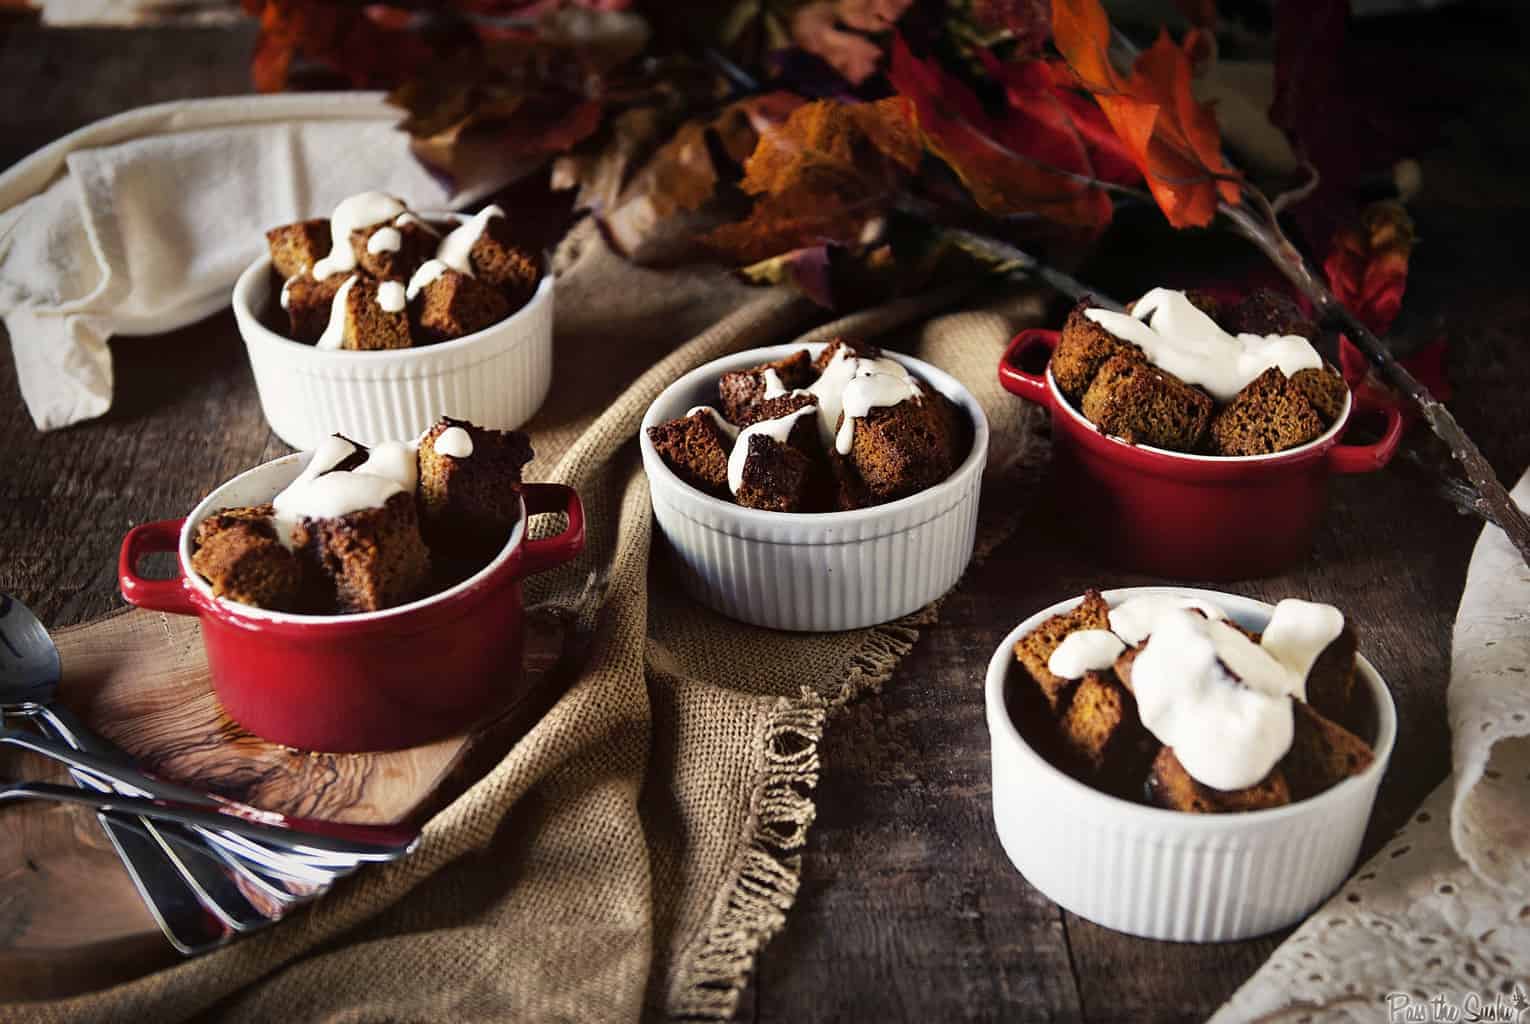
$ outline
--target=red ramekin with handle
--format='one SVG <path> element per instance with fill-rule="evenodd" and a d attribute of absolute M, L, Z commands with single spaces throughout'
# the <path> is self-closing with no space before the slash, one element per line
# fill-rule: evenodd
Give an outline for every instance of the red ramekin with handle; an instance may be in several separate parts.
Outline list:
<path fill-rule="evenodd" d="M 1325 508 L 1328 479 L 1333 474 L 1369 473 L 1384 468 L 1396 451 L 1405 423 L 1396 408 L 1375 409 L 1387 421 L 1382 436 L 1372 444 L 1345 444 L 1342 439 L 1355 407 L 1352 392 L 1332 427 L 1310 443 L 1270 455 L 1229 457 L 1191 454 L 1132 444 L 1098 430 L 1060 391 L 1050 369 L 1034 373 L 1020 367 L 1026 353 L 1056 348 L 1058 331 L 1034 329 L 1021 332 L 1009 345 L 997 369 L 1002 387 L 1050 410 L 1057 485 L 1067 497 L 1070 519 L 1089 539 L 1090 547 L 1121 568 L 1171 578 L 1213 580 L 1247 579 L 1277 574 L 1306 557 Z"/>
<path fill-rule="evenodd" d="M 215 693 L 229 717 L 265 740 L 305 750 L 351 752 L 401 749 L 433 741 L 467 728 L 490 711 L 513 704 L 525 691 L 522 579 L 570 561 L 584 549 L 584 516 L 580 498 L 570 487 L 553 484 L 522 484 L 522 517 L 506 545 L 489 564 L 469 578 L 437 594 L 397 607 L 376 612 L 339 615 L 304 615 L 263 610 L 213 597 L 210 586 L 190 567 L 196 525 L 219 508 L 266 503 L 296 477 L 312 455 L 306 452 L 283 457 L 248 471 L 213 491 L 186 518 L 161 520 L 134 527 L 124 538 L 119 559 L 119 585 L 126 600 L 140 608 L 199 617 Z M 144 555 L 173 551 L 177 553 L 178 575 L 170 579 L 146 579 L 136 571 Z M 565 513 L 567 524 L 555 537 L 526 539 L 527 514 Z"/>

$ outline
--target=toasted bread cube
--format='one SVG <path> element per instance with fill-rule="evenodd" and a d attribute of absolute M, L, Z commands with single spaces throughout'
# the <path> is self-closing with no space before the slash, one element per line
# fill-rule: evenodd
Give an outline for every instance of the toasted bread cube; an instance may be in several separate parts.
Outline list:
<path fill-rule="evenodd" d="M 228 508 L 212 515 L 198 525 L 196 548 L 192 557 L 192 568 L 210 584 L 215 596 L 267 610 L 292 610 L 298 605 L 302 584 L 301 566 L 295 555 L 280 543 L 269 517 L 273 509 L 268 505 L 249 508 Z"/>
<path fill-rule="evenodd" d="M 415 495 L 407 491 L 392 495 L 382 507 L 369 508 L 332 518 L 303 518 L 294 530 L 296 543 L 314 556 L 333 590 L 335 608 L 340 614 L 374 611 L 397 606 L 419 597 L 430 581 L 430 556 L 422 537 Z"/>
<path fill-rule="evenodd" d="M 857 340 L 840 337 L 830 342 L 811 363 L 815 376 L 821 374 L 834 359 L 840 350 L 846 350 L 850 357 L 872 359 L 881 357 L 881 350 L 875 346 Z"/>
<path fill-rule="evenodd" d="M 367 351 L 412 348 L 413 341 L 407 308 L 403 301 L 403 286 L 397 282 L 378 282 L 356 275 L 344 296 L 343 322 L 340 347 L 349 350 Z"/>
<path fill-rule="evenodd" d="M 1062 393 L 1077 403 L 1089 388 L 1099 370 L 1106 362 L 1119 355 L 1141 353 L 1135 346 L 1117 337 L 1085 315 L 1085 311 L 1094 305 L 1086 298 L 1078 303 L 1067 317 L 1048 366 Z"/>
<path fill-rule="evenodd" d="M 1098 591 L 1092 589 L 1087 591 L 1081 603 L 1072 610 L 1050 617 L 1015 644 L 1015 655 L 1044 694 L 1051 710 L 1058 715 L 1065 711 L 1075 682 L 1052 674 L 1048 667 L 1049 658 L 1069 633 L 1086 629 L 1109 629 L 1109 607 Z"/>
<path fill-rule="evenodd" d="M 469 258 L 475 277 L 499 290 L 506 300 L 511 310 L 517 309 L 530 299 L 536 288 L 540 277 L 539 262 L 535 256 L 521 248 L 512 238 L 510 221 L 503 217 L 491 217 L 470 251 Z"/>
<path fill-rule="evenodd" d="M 812 364 L 805 348 L 775 362 L 722 374 L 719 383 L 720 407 L 728 421 L 740 427 L 785 415 L 806 404 L 813 404 L 810 396 L 789 394 L 794 390 L 806 388 L 812 379 Z M 766 371 L 771 371 L 788 394 L 766 400 L 765 395 L 767 390 Z"/>
<path fill-rule="evenodd" d="M 1370 745 L 1340 725 L 1328 719 L 1303 702 L 1294 701 L 1294 726 L 1292 746 L 1278 766 L 1288 780 L 1292 799 L 1305 799 L 1323 792 L 1342 781 L 1365 770 L 1374 761 L 1374 753 Z"/>
<path fill-rule="evenodd" d="M 309 271 L 314 263 L 328 255 L 331 248 L 331 233 L 329 221 L 321 218 L 302 221 L 281 226 L 268 230 L 266 234 L 273 269 L 280 278 L 287 279 Z"/>
<path fill-rule="evenodd" d="M 505 543 L 520 517 L 520 497 L 518 489 L 522 479 L 522 467 L 535 455 L 528 437 L 522 432 L 491 430 L 445 416 L 424 435 L 418 448 L 419 492 L 426 531 L 435 543 L 483 552 L 497 551 Z M 453 427 L 467 433 L 472 449 L 467 455 L 450 454 L 437 450 L 436 440 Z"/>
<path fill-rule="evenodd" d="M 1128 799 L 1139 796 L 1147 768 L 1160 745 L 1140 722 L 1134 700 L 1109 673 L 1088 672 L 1078 683 L 1058 725 L 1064 759 L 1081 779 L 1103 790 Z"/>
<path fill-rule="evenodd" d="M 1325 426 L 1331 426 L 1341 414 L 1349 389 L 1341 375 L 1326 364 L 1322 368 L 1301 369 L 1291 377 L 1291 384 L 1308 402 L 1321 418 Z"/>
<path fill-rule="evenodd" d="M 294 340 L 310 344 L 316 342 L 323 333 L 330 319 L 334 298 L 346 278 L 339 274 L 333 274 L 322 281 L 317 281 L 306 271 L 285 280 L 281 295 L 281 302 L 288 319 L 290 337 Z"/>
<path fill-rule="evenodd" d="M 1230 791 L 1219 790 L 1198 782 L 1188 773 L 1169 747 L 1163 747 L 1152 762 L 1147 788 L 1150 801 L 1160 807 L 1191 813 L 1225 813 L 1257 810 L 1285 805 L 1291 802 L 1291 791 L 1279 765 L 1262 780 L 1251 787 Z"/>
<path fill-rule="evenodd" d="M 827 454 L 829 473 L 827 484 L 829 492 L 827 504 L 829 510 L 845 511 L 868 507 L 875 502 L 851 460 L 839 454 L 831 447 Z"/>
<path fill-rule="evenodd" d="M 902 400 L 895 405 L 871 409 L 866 416 L 855 420 L 849 456 L 874 501 L 878 503 L 891 501 L 927 488 L 945 479 L 954 468 L 952 422 L 941 402 L 927 392 L 919 398 Z"/>
<path fill-rule="evenodd" d="M 439 238 L 419 220 L 405 217 L 402 223 L 392 221 L 351 232 L 350 241 L 358 266 L 376 279 L 407 281 L 422 263 L 434 256 Z"/>
<path fill-rule="evenodd" d="M 787 443 L 783 444 L 767 436 L 756 434 L 740 441 L 749 445 L 748 454 L 744 463 L 740 488 L 734 497 L 740 506 L 780 512 L 800 512 L 809 507 L 815 481 L 814 462 L 802 449 L 816 445 L 816 424 L 810 416 L 803 416 L 794 426 Z"/>
<path fill-rule="evenodd" d="M 1294 300 L 1269 289 L 1259 289 L 1249 294 L 1219 317 L 1224 330 L 1234 334 L 1246 333 L 1264 336 L 1271 335 L 1296 336 L 1311 340 L 1319 335 L 1318 325 L 1303 312 Z"/>
<path fill-rule="evenodd" d="M 1134 694 L 1131 678 L 1132 668 L 1136 658 L 1146 646 L 1146 641 L 1134 647 L 1128 647 L 1118 656 L 1113 666 L 1113 670 L 1118 680 L 1127 692 Z"/>
<path fill-rule="evenodd" d="M 1269 454 L 1298 446 L 1314 439 L 1325 430 L 1324 423 L 1304 396 L 1278 367 L 1271 367 L 1243 388 L 1212 420 L 1210 426 L 1211 447 L 1216 454 L 1234 456 Z"/>
<path fill-rule="evenodd" d="M 1319 714 L 1351 729 L 1355 728 L 1355 700 L 1358 687 L 1356 660 L 1358 641 L 1353 629 L 1347 621 L 1339 636 L 1324 649 L 1313 663 L 1307 675 L 1305 691 L 1307 703 Z"/>
<path fill-rule="evenodd" d="M 650 428 L 649 437 L 657 452 L 669 468 L 686 483 L 716 497 L 729 498 L 727 469 L 732 440 L 722 431 L 710 412 L 700 411 L 692 415 L 665 422 Z"/>
<path fill-rule="evenodd" d="M 1101 365 L 1083 396 L 1080 407 L 1083 414 L 1101 430 L 1130 442 L 1179 451 L 1192 451 L 1200 445 L 1213 411 L 1213 401 L 1204 392 L 1155 367 L 1134 352 L 1114 356 Z"/>
<path fill-rule="evenodd" d="M 446 268 L 439 276 L 420 291 L 418 322 L 423 334 L 432 341 L 452 340 L 482 330 L 503 319 L 510 311 L 509 304 L 502 294 L 493 287 L 477 279 Z"/>

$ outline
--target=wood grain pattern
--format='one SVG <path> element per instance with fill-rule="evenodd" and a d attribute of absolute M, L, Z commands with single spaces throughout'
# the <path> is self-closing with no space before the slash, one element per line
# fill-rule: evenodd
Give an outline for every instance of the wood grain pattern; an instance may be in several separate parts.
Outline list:
<path fill-rule="evenodd" d="M 508 749 L 558 693 L 563 630 L 558 620 L 536 615 L 528 624 L 529 696 L 491 714 L 474 730 L 410 750 L 363 754 L 323 754 L 298 751 L 260 740 L 225 717 L 212 691 L 198 624 L 193 618 L 130 609 L 55 634 L 65 668 L 59 698 L 101 734 L 131 753 L 146 771 L 265 809 L 316 819 L 378 824 L 417 821 L 455 795 Z M 0 1003 L 100 987 L 174 959 L 91 812 L 79 808 L 19 803 L 0 806 Z M 69 780 L 56 765 L 12 750 L 0 750 L 0 779 Z"/>
<path fill-rule="evenodd" d="M 1122 586 L 1153 582 L 1096 564 L 1068 535 L 1066 496 L 1044 496 L 1017 536 L 970 576 L 882 694 L 847 711 L 826 733 L 818 819 L 804 857 L 804 886 L 782 935 L 766 949 L 740 1020 L 1203 1020 L 1262 962 L 1281 936 L 1213 946 L 1146 942 L 1108 932 L 1058 910 L 1012 870 L 993 836 L 980 672 L 994 645 L 1020 617 L 1091 584 Z M 118 400 L 107 418 L 54 434 L 36 435 L 19 400 L 12 365 L 0 362 L 0 582 L 57 627 L 118 609 L 113 568 L 117 541 L 130 524 L 182 512 L 228 475 L 286 451 L 266 430 L 232 320 L 221 316 L 168 337 L 114 341 Z M 1423 156 L 1425 190 L 1414 207 L 1421 239 L 1396 335 L 1403 350 L 1446 334 L 1458 397 L 1451 408 L 1507 480 L 1530 464 L 1530 292 L 1525 291 L 1523 239 L 1530 236 L 1530 68 L 1516 48 L 1530 26 L 1523 11 L 1501 5 L 1356 29 L 1355 68 L 1378 77 L 1437 73 L 1461 86 L 1439 100 L 1456 108 L 1443 146 Z M 1477 525 L 1437 499 L 1434 476 L 1418 467 L 1439 459 L 1428 438 L 1414 430 L 1404 457 L 1383 475 L 1335 481 L 1332 512 L 1309 563 L 1284 577 L 1229 587 L 1258 598 L 1298 593 L 1338 603 L 1357 620 L 1365 651 L 1387 678 L 1399 703 L 1401 735 L 1367 843 L 1373 850 L 1448 769 L 1448 736 L 1443 712 L 1450 627 Z M 26 26 L 0 39 L 0 99 L 12 117 L 0 146 L 0 164 L 92 119 L 155 100 L 244 91 L 252 31 L 55 32 Z M 1258 265 L 1255 255 L 1210 233 L 1169 233 L 1149 214 L 1123 213 L 1080 276 L 1119 296 L 1137 294 L 1169 273 L 1235 275 Z M 137 907 L 118 888 L 76 904 L 119 917 L 126 940 L 104 940 L 90 950 L 104 977 L 127 976 L 146 966 L 144 947 L 131 944 Z M 96 866 L 84 879 L 121 872 L 94 832 L 65 818 L 36 826 L 36 841 Z M 23 862 L 0 865 L 0 935 L 16 920 L 12 880 L 56 868 Z M 27 972 L 63 971 L 57 959 L 39 952 Z"/>

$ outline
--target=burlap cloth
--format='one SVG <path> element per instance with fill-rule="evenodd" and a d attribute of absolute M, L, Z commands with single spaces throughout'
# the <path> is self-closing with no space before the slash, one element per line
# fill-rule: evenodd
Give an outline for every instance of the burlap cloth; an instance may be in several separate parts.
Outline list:
<path fill-rule="evenodd" d="M 895 344 L 945 368 L 972 390 L 991 419 L 992 439 L 978 544 L 985 552 L 1013 528 L 1026 466 L 1035 464 L 1037 413 L 996 385 L 996 364 L 1006 339 L 1041 316 L 1040 295 L 1011 286 L 1002 294 L 958 285 L 816 327 L 824 314 L 792 292 L 746 288 L 718 271 L 656 273 L 627 265 L 587 230 L 573 233 L 558 253 L 557 371 L 552 395 L 529 429 L 538 453 L 529 478 L 565 482 L 581 492 L 589 521 L 588 551 L 574 565 L 529 584 L 528 602 L 561 607 L 577 621 L 578 681 L 500 763 L 428 824 L 420 851 L 400 865 L 364 871 L 299 916 L 210 955 L 107 991 L 59 1002 L 7 1007 L 5 1021 L 381 1021 L 626 1020 L 667 1016 L 718 1020 L 732 1016 L 759 951 L 783 923 L 797 891 L 799 858 L 813 817 L 820 734 L 831 711 L 886 680 L 933 611 L 878 628 L 828 635 L 779 634 L 730 622 L 688 600 L 666 570 L 635 441 L 641 416 L 663 387 L 696 365 L 736 350 L 843 332 Z"/>

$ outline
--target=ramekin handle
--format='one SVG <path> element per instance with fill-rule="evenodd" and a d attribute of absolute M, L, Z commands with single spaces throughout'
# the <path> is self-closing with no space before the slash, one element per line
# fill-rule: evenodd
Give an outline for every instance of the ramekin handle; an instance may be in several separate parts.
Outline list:
<path fill-rule="evenodd" d="M 579 555 L 584 548 L 585 536 L 584 510 L 579 495 L 571 488 L 561 484 L 541 483 L 521 484 L 521 492 L 528 515 L 543 513 L 566 513 L 567 524 L 564 530 L 554 536 L 525 541 L 522 551 L 522 575 L 527 576 L 546 571 L 566 563 Z"/>
<path fill-rule="evenodd" d="M 1055 349 L 1060 336 L 1059 332 L 1043 329 L 1028 329 L 1019 333 L 1008 346 L 999 364 L 998 373 L 1000 383 L 1007 390 L 1023 398 L 1045 405 L 1049 405 L 1049 394 L 1044 372 L 1040 374 L 1032 373 L 1021 369 L 1018 365 L 1019 358 L 1031 348 L 1039 346 L 1047 349 L 1049 354 Z"/>
<path fill-rule="evenodd" d="M 1359 474 L 1372 472 L 1382 469 L 1390 462 L 1399 444 L 1406 425 L 1406 419 L 1398 407 L 1386 406 L 1374 410 L 1386 419 L 1386 428 L 1378 441 L 1359 445 L 1346 444 L 1342 438 L 1329 452 L 1329 461 L 1334 472 L 1346 474 Z"/>
<path fill-rule="evenodd" d="M 176 614 L 197 615 L 197 610 L 191 602 L 177 561 L 175 577 L 163 580 L 147 579 L 137 575 L 137 565 L 146 554 L 176 552 L 185 519 L 166 519 L 140 525 L 130 530 L 123 540 L 119 558 L 119 587 L 124 597 L 129 603 L 142 608 Z"/>

